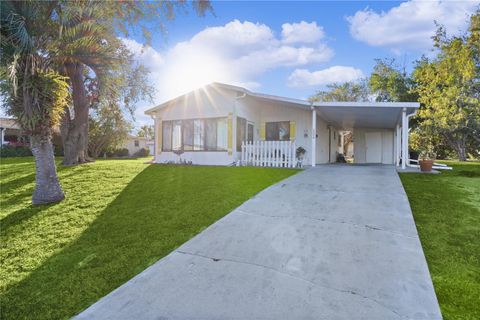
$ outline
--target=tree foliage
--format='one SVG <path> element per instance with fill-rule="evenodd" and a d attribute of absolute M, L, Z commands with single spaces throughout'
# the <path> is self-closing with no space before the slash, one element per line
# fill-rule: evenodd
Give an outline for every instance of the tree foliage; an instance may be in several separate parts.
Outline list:
<path fill-rule="evenodd" d="M 413 80 L 404 69 L 399 68 L 394 59 L 376 59 L 376 64 L 370 77 L 368 83 L 368 85 L 372 93 L 376 96 L 375 100 L 379 102 L 412 102 L 417 101 L 418 95 L 411 89 L 415 86 Z"/>
<path fill-rule="evenodd" d="M 369 101 L 369 92 L 366 80 L 361 80 L 357 82 L 336 83 L 327 85 L 327 90 L 321 90 L 317 91 L 314 95 L 309 98 L 310 101 L 338 101 Z"/>
<path fill-rule="evenodd" d="M 91 157 L 96 158 L 106 152 L 111 151 L 117 148 L 126 140 L 131 127 L 130 123 L 126 121 L 121 109 L 115 104 L 100 106 L 90 114 L 89 125 L 89 135 L 88 150 Z"/>
<path fill-rule="evenodd" d="M 154 127 L 151 125 L 142 125 L 136 134 L 140 137 L 144 137 L 148 139 L 153 139 L 154 137 Z"/>
<path fill-rule="evenodd" d="M 1 7 L 1 64 L 0 71 L 1 95 L 3 99 L 3 105 L 9 115 L 13 116 L 25 132 L 31 135 L 50 135 L 53 127 L 58 125 L 64 108 L 69 103 L 68 79 L 60 75 L 52 66 L 54 62 L 50 56 L 42 54 L 48 43 L 48 33 L 38 20 L 39 16 L 49 14 L 44 7 L 35 3 L 17 2 L 2 2 Z"/>
<path fill-rule="evenodd" d="M 478 22 L 480 11 L 471 17 L 470 31 L 464 35 L 447 38 L 444 27 L 439 27 L 434 38 L 435 47 L 439 50 L 436 58 L 432 59 L 423 58 L 418 62 L 413 74 L 416 85 L 415 91 L 419 96 L 419 101 L 423 104 L 418 114 L 422 126 L 441 135 L 456 152 L 460 160 L 466 160 L 469 141 L 473 139 L 476 143 L 478 151 L 480 140 L 480 63 L 478 43 Z"/>
<path fill-rule="evenodd" d="M 63 163 L 69 165 L 88 161 L 86 149 L 88 144 L 88 115 L 97 98 L 115 100 L 122 98 L 121 106 L 132 114 L 137 102 L 151 97 L 153 88 L 148 82 L 145 68 L 135 65 L 133 57 L 119 37 L 141 31 L 146 43 L 150 43 L 151 37 L 149 29 L 157 27 L 163 31 L 165 27 L 165 21 L 174 19 L 176 13 L 191 7 L 200 15 L 211 9 L 209 1 L 153 1 L 85 1 L 60 1 L 54 6 L 59 19 L 51 19 L 55 24 L 59 24 L 59 45 L 52 45 L 52 51 L 56 51 L 57 56 L 62 57 L 65 74 L 70 78 L 74 107 L 69 109 L 63 122 L 62 132 L 65 154 Z M 130 82 L 134 78 L 137 82 Z"/>

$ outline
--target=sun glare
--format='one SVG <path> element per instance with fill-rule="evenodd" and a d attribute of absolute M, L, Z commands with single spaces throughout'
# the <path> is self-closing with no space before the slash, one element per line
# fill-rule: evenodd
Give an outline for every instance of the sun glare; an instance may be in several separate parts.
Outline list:
<path fill-rule="evenodd" d="M 221 60 L 206 54 L 192 53 L 187 56 L 181 57 L 170 67 L 162 84 L 160 84 L 162 88 L 168 90 L 168 95 L 179 95 L 206 85 L 213 82 L 228 82 L 230 78 L 225 67 Z"/>

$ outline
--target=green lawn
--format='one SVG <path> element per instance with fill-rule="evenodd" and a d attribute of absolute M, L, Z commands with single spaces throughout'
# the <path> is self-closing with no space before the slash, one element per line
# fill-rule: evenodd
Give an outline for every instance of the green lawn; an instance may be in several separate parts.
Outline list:
<path fill-rule="evenodd" d="M 30 202 L 34 178 L 34 166 L 31 158 L 1 159 L 0 169 L 1 207 L 0 217 L 1 221 L 0 269 L 1 319 L 50 319 L 69 318 L 85 308 L 170 252 L 264 188 L 297 172 L 289 169 L 150 165 L 144 164 L 145 159 L 129 160 L 105 160 L 85 165 L 58 169 L 60 180 L 66 194 L 66 200 L 54 205 L 31 207 Z"/>
<path fill-rule="evenodd" d="M 455 169 L 451 171 L 443 171 L 438 175 L 406 173 L 401 174 L 401 179 L 408 195 L 422 244 L 427 260 L 444 319 L 480 319 L 480 162 L 472 163 L 464 163 L 448 162 Z"/>

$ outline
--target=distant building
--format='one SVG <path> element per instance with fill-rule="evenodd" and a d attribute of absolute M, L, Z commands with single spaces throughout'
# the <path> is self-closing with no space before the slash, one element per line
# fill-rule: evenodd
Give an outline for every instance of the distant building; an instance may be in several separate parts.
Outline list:
<path fill-rule="evenodd" d="M 28 137 L 22 130 L 15 120 L 11 118 L 0 118 L 0 123 L 1 139 L 0 141 L 1 145 L 7 144 L 16 145 L 28 145 L 29 141 Z"/>
<path fill-rule="evenodd" d="M 148 138 L 129 135 L 125 141 L 122 147 L 128 149 L 129 153 L 129 155 L 133 155 L 143 148 L 144 149 L 149 149 L 151 154 L 153 154 L 153 150 L 152 148 L 153 144 L 154 144 L 152 139 L 148 139 Z"/>

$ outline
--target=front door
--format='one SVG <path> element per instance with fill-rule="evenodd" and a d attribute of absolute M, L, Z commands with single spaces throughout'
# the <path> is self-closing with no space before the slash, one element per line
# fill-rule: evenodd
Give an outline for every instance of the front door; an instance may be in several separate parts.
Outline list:
<path fill-rule="evenodd" d="M 382 161 L 382 137 L 381 132 L 367 132 L 366 134 L 365 132 L 366 148 L 366 162 L 369 163 L 381 163 Z"/>

